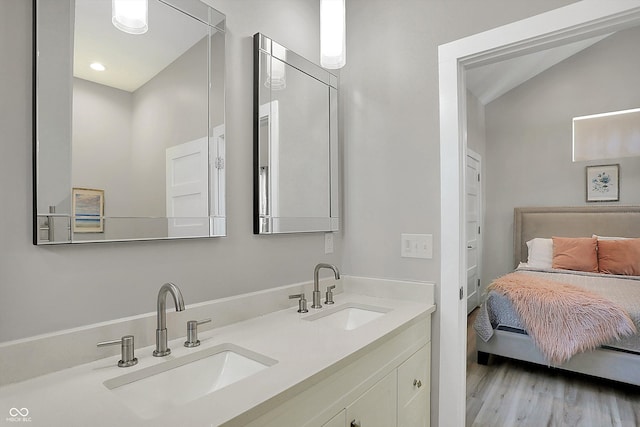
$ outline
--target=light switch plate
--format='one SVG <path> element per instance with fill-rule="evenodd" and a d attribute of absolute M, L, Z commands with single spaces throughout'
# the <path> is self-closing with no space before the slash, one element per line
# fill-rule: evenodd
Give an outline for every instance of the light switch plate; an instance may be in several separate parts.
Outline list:
<path fill-rule="evenodd" d="M 433 255 L 433 236 L 430 234 L 403 234 L 401 236 L 401 257 L 431 259 Z"/>

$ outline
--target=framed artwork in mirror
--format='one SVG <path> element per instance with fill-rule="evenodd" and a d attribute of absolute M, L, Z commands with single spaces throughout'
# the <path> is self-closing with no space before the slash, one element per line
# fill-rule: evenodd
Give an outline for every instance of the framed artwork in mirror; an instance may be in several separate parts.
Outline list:
<path fill-rule="evenodd" d="M 619 164 L 612 164 L 608 165 L 595 165 L 586 167 L 586 186 L 587 202 L 596 202 L 619 201 Z"/>
<path fill-rule="evenodd" d="M 104 190 L 81 188 L 73 188 L 72 197 L 73 221 L 73 233 L 104 233 Z"/>

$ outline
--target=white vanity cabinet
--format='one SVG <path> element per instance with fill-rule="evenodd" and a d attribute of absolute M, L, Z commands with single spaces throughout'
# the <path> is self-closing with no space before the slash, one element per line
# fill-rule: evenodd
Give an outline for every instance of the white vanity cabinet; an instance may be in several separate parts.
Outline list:
<path fill-rule="evenodd" d="M 430 315 L 427 315 L 367 346 L 363 350 L 339 363 L 341 367 L 329 373 L 317 375 L 313 384 L 298 391 L 292 397 L 279 400 L 281 404 L 275 407 L 263 408 L 263 415 L 245 425 L 256 427 L 424 427 L 429 426 L 430 402 Z"/>
<path fill-rule="evenodd" d="M 405 427 L 427 427 L 430 423 L 430 344 L 429 342 L 402 364 L 377 383 L 355 401 L 322 427 L 386 427 L 390 426 Z"/>

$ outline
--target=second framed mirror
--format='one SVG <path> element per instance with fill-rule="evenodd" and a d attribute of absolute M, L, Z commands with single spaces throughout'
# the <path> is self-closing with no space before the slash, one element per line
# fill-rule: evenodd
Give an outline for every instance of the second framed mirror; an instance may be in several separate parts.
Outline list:
<path fill-rule="evenodd" d="M 336 231 L 339 227 L 339 211 L 338 150 L 337 77 L 267 37 L 259 33 L 254 36 L 254 234 L 269 234 L 329 231 Z"/>

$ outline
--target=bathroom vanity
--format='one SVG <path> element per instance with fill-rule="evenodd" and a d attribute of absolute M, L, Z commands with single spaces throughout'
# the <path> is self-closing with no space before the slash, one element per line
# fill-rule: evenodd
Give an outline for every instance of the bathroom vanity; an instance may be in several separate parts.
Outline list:
<path fill-rule="evenodd" d="M 288 299 L 288 295 L 305 292 L 309 296 L 313 283 L 303 283 L 187 306 L 184 312 L 167 312 L 170 356 L 153 357 L 155 313 L 2 344 L 0 348 L 0 412 L 28 419 L 32 425 L 61 426 L 111 426 L 115 425 L 158 426 L 331 426 L 359 427 L 429 426 L 431 313 L 435 311 L 432 284 L 360 278 L 347 276 L 338 281 L 323 279 L 320 286 L 337 285 L 333 304 L 299 314 L 297 301 Z M 119 348 L 96 348 L 96 343 L 123 333 L 135 335 L 137 365 L 125 368 L 118 367 Z M 200 326 L 198 347 L 184 347 L 187 320 L 211 317 L 214 322 Z"/>
<path fill-rule="evenodd" d="M 428 426 L 430 413 L 430 364 L 429 319 L 423 319 L 400 331 L 383 343 L 373 343 L 347 360 L 341 361 L 345 366 L 253 422 L 247 423 L 234 421 L 228 425 L 259 427 L 294 426 L 319 426 L 330 427 L 405 426 L 409 427 Z"/>

